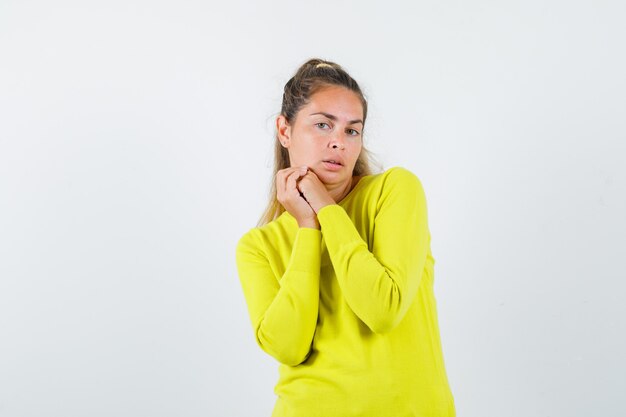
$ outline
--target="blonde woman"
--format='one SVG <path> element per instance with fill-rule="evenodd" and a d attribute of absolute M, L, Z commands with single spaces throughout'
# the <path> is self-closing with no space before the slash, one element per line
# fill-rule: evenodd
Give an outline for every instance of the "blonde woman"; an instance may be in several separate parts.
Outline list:
<path fill-rule="evenodd" d="M 409 170 L 398 166 L 376 173 L 371 172 L 369 154 L 362 142 L 367 113 L 367 103 L 356 81 L 337 63 L 312 58 L 303 64 L 285 86 L 281 113 L 276 119 L 275 167 L 269 204 L 258 224 L 242 236 L 236 247 L 236 263 L 256 343 L 279 362 L 279 379 L 274 389 L 277 397 L 272 417 L 409 417 L 455 417 L 454 399 L 448 383 L 441 346 L 433 286 L 434 259 L 431 252 L 425 193 L 419 178 Z"/>

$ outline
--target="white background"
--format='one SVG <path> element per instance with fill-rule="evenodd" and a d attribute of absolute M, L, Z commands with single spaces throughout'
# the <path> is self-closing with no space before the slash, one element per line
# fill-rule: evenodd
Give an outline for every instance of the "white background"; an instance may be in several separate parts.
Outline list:
<path fill-rule="evenodd" d="M 622 416 L 625 366 L 626 148 L 626 61 L 624 53 L 626 7 L 622 1 L 455 1 L 402 2 L 324 1 L 306 2 L 114 1 L 0 1 L 0 417 L 147 416 L 270 416 L 278 364 L 255 344 L 236 270 L 234 252 L 237 239 L 255 224 L 266 204 L 272 168 L 273 121 L 280 109 L 282 87 L 304 61 L 315 56 L 340 63 L 360 84 L 371 104 L 364 139 L 385 168 L 404 165 L 421 179 L 427 196 L 435 269 L 435 287 L 445 362 L 459 417 L 512 416 Z"/>

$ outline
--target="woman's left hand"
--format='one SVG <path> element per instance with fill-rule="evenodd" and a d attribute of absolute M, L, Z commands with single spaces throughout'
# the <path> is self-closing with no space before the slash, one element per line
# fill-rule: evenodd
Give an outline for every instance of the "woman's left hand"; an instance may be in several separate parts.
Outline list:
<path fill-rule="evenodd" d="M 325 186 L 317 176 L 310 168 L 304 176 L 299 179 L 297 186 L 298 189 L 302 194 L 316 214 L 318 213 L 320 209 L 327 205 L 337 204 L 328 192 Z"/>

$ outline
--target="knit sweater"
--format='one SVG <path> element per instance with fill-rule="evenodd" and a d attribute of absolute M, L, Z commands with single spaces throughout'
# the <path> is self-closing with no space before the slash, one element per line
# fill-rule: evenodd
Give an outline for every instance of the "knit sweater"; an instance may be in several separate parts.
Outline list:
<path fill-rule="evenodd" d="M 425 193 L 419 178 L 406 168 L 396 166 L 381 173 L 364 176 L 340 202 L 322 207 L 316 215 L 322 230 L 300 226 L 287 210 L 270 223 L 251 229 L 239 239 L 236 249 L 236 263 L 255 339 L 260 348 L 279 362 L 279 379 L 274 389 L 277 398 L 272 417 L 409 417 L 454 417 L 456 413 L 453 397 L 447 379 L 439 333 L 436 302 L 433 289 L 435 261 L 431 252 Z"/>

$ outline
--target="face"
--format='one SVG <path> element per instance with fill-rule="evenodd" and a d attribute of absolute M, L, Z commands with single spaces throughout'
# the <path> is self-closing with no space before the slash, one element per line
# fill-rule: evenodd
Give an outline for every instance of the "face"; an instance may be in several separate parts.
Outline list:
<path fill-rule="evenodd" d="M 363 111 L 361 102 L 357 94 L 346 88 L 338 86 L 328 86 L 318 91 L 310 97 L 309 103 L 301 108 L 292 125 L 288 124 L 284 116 L 280 115 L 277 119 L 278 136 L 281 142 L 288 150 L 292 167 L 306 165 L 326 184 L 337 184 L 352 180 L 352 172 L 362 148 Z M 339 165 L 324 161 L 335 160 Z"/>

